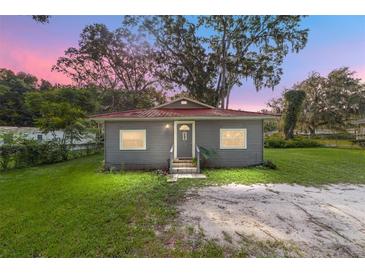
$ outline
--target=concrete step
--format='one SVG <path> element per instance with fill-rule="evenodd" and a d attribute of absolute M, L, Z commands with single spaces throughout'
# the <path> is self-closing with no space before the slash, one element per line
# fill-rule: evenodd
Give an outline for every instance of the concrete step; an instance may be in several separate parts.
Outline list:
<path fill-rule="evenodd" d="M 172 165 L 172 167 L 196 167 L 196 164 L 191 162 L 189 163 L 183 163 L 177 162 L 173 162 Z"/>
<path fill-rule="evenodd" d="M 198 171 L 196 167 L 173 167 L 171 171 L 172 171 L 172 174 L 184 174 L 188 173 L 191 174 L 198 173 Z"/>
<path fill-rule="evenodd" d="M 177 159 L 173 160 L 173 163 L 192 163 L 192 160 L 190 159 Z"/>

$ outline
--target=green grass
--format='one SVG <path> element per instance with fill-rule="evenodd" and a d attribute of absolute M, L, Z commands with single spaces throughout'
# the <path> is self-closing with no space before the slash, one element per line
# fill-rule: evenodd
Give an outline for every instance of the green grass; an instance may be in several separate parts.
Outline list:
<path fill-rule="evenodd" d="M 213 169 L 205 171 L 210 181 L 227 183 L 232 182 L 249 184 L 252 183 L 296 183 L 306 185 L 318 185 L 332 183 L 365 183 L 365 150 L 355 149 L 319 148 L 294 149 L 265 149 L 265 159 L 271 159 L 277 166 L 278 170 L 272 170 L 259 167 L 235 169 Z"/>
<path fill-rule="evenodd" d="M 169 255 L 164 253 L 162 243 L 155 238 L 154 228 L 165 224 L 167 219 L 171 218 L 175 212 L 173 208 L 168 205 L 168 199 L 174 199 L 177 190 L 171 187 L 155 174 L 147 172 L 130 172 L 123 174 L 104 174 L 96 171 L 102 157 L 98 155 L 54 165 L 36 167 L 20 170 L 14 170 L 0 176 L 0 257 L 93 257 L 118 256 L 122 257 L 137 256 L 152 256 Z"/>
<path fill-rule="evenodd" d="M 227 250 L 209 241 L 200 240 L 193 245 L 175 222 L 176 211 L 175 206 L 188 187 L 218 183 L 229 183 L 284 182 L 308 184 L 316 184 L 340 182 L 365 182 L 365 150 L 317 148 L 315 149 L 274 149 L 266 150 L 266 158 L 274 161 L 278 166 L 278 170 L 269 170 L 260 168 L 205 170 L 210 179 L 201 181 L 184 180 L 175 184 L 167 183 L 165 178 L 150 172 L 101 173 L 97 171 L 102 159 L 101 155 L 91 156 L 57 164 L 9 171 L 0 175 L 0 257 L 168 257 L 177 256 L 181 257 L 248 256 L 274 256 L 272 249 L 277 248 L 277 244 L 255 243 L 246 243 L 241 252 L 231 251 L 227 254 Z"/>

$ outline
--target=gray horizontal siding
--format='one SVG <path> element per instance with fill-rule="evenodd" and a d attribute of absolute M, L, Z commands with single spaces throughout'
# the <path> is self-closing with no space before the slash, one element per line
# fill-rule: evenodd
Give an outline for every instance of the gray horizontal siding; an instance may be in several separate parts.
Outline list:
<path fill-rule="evenodd" d="M 167 169 L 170 149 L 173 144 L 173 122 L 149 121 L 136 121 L 132 122 L 106 122 L 105 127 L 105 163 L 107 167 L 123 168 L 128 169 Z M 238 167 L 256 165 L 262 163 L 263 159 L 263 133 L 262 120 L 252 120 L 228 121 L 210 120 L 208 121 L 196 121 L 196 144 L 202 147 L 215 150 L 216 156 L 205 163 L 207 167 Z M 220 150 L 220 128 L 247 128 L 247 149 L 229 150 Z M 146 150 L 133 150 L 121 151 L 119 148 L 119 131 L 122 129 L 146 129 Z M 169 124 L 169 128 L 166 128 L 166 124 Z"/>
<path fill-rule="evenodd" d="M 144 122 L 106 122 L 105 127 L 105 164 L 108 168 L 113 167 L 118 169 L 122 168 L 129 169 L 167 169 L 168 167 L 169 152 L 173 142 L 173 122 L 142 121 Z M 119 136 L 122 129 L 146 129 L 146 150 L 120 150 Z M 166 124 L 169 124 L 169 128 L 166 128 Z"/>
<path fill-rule="evenodd" d="M 216 156 L 206 162 L 205 165 L 209 167 L 240 167 L 261 164 L 263 160 L 263 143 L 262 120 L 246 120 L 244 121 L 196 121 L 196 144 L 207 149 L 212 149 L 216 152 Z M 220 128 L 247 128 L 247 149 L 220 149 Z"/>

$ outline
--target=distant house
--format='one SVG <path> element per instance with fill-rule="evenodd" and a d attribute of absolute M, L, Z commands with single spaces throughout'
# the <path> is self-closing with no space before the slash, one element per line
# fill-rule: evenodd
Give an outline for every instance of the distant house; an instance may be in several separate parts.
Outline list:
<path fill-rule="evenodd" d="M 45 134 L 39 129 L 35 127 L 16 127 L 4 126 L 0 126 L 0 134 L 5 133 L 11 133 L 15 135 L 16 136 L 23 136 L 27 139 L 32 140 L 36 140 L 40 142 L 52 140 L 55 138 L 62 139 L 64 134 L 63 131 L 56 131 L 53 133 L 49 133 Z M 95 138 L 95 134 L 87 134 L 80 140 L 75 140 L 73 143 L 76 145 L 81 145 L 87 143 L 94 142 Z M 4 141 L 0 139 L 0 145 L 2 145 Z"/>
<path fill-rule="evenodd" d="M 263 160 L 263 123 L 264 119 L 274 119 L 272 115 L 256 112 L 241 111 L 216 108 L 188 98 L 181 98 L 151 109 L 135 110 L 90 116 L 91 119 L 104 124 L 104 130 L 105 164 L 107 168 L 144 169 L 169 169 L 171 173 L 199 173 L 202 154 L 209 152 L 211 156 L 204 164 L 210 167 L 241 167 L 261 164 Z"/>

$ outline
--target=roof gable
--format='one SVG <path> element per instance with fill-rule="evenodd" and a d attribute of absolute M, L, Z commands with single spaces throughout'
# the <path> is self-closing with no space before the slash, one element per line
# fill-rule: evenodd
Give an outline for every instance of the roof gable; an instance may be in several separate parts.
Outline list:
<path fill-rule="evenodd" d="M 160 105 L 154 108 L 159 109 L 163 109 L 161 108 L 170 109 L 188 109 L 197 108 L 214 109 L 214 107 L 203 103 L 196 100 L 191 99 L 186 97 L 182 97 L 177 99 L 161 105 Z"/>

